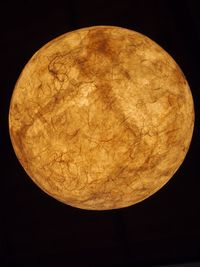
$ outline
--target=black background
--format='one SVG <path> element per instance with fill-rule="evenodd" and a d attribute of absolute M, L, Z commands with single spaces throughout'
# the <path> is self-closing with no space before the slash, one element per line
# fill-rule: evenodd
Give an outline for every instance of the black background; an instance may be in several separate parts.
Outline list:
<path fill-rule="evenodd" d="M 45 2 L 41 0 L 40 2 L 30 1 L 19 2 L 9 1 L 0 4 L 1 47 L 0 70 L 1 87 L 0 92 L 0 110 L 1 121 L 0 125 L 1 183 L 1 220 L 3 224 L 1 228 L 1 250 L 0 266 L 102 266 L 149 266 L 200 261 L 200 197 L 199 193 L 200 183 L 199 161 L 198 154 L 200 146 L 199 117 L 200 78 L 199 69 L 200 30 L 199 1 L 146 1 L 142 0 L 132 1 L 123 0 L 69 1 L 51 1 Z M 194 100 L 196 116 L 196 123 L 192 143 L 184 163 L 167 185 L 148 199 L 134 206 L 118 210 L 97 212 L 80 210 L 60 203 L 42 192 L 28 177 L 15 156 L 10 140 L 8 130 L 8 112 L 10 100 L 15 83 L 22 69 L 29 59 L 39 48 L 52 39 L 66 32 L 79 28 L 94 25 L 114 25 L 136 30 L 148 36 L 159 44 L 173 56 L 182 69 L 190 85 Z"/>

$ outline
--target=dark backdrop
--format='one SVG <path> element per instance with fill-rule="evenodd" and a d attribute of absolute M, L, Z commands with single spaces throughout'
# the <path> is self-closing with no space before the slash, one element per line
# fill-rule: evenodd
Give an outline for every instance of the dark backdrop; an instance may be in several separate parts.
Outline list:
<path fill-rule="evenodd" d="M 1 188 L 1 235 L 0 266 L 76 266 L 79 262 L 79 266 L 152 266 L 200 261 L 200 177 L 198 152 L 200 147 L 199 112 L 200 83 L 199 64 L 200 35 L 199 2 L 189 0 L 179 1 L 109 0 L 105 1 L 101 0 L 91 1 L 86 0 L 54 1 L 27 1 L 22 2 L 14 1 L 1 1 L 0 8 L 1 45 L 0 72 L 1 87 L 0 92 L 0 120 Z M 8 127 L 8 112 L 10 100 L 15 83 L 22 69 L 34 52 L 50 40 L 68 31 L 92 25 L 111 25 L 120 26 L 138 31 L 152 38 L 173 56 L 182 69 L 190 85 L 194 99 L 196 115 L 196 124 L 191 146 L 184 163 L 167 185 L 148 199 L 134 206 L 118 210 L 97 212 L 80 210 L 60 203 L 42 192 L 28 177 L 16 158 L 9 138 Z"/>

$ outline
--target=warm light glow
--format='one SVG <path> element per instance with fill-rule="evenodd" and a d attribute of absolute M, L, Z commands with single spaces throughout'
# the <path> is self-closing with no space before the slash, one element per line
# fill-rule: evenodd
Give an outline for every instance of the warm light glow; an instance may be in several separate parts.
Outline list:
<path fill-rule="evenodd" d="M 136 32 L 118 27 L 106 26 L 98 26 L 82 29 L 67 33 L 53 40 L 36 52 L 25 67 L 15 86 L 10 107 L 9 119 L 10 135 L 15 152 L 23 167 L 35 183 L 51 196 L 69 205 L 85 209 L 104 210 L 125 207 L 140 202 L 157 191 L 170 179 L 181 164 L 188 150 L 192 135 L 194 120 L 193 100 L 187 81 L 175 61 L 157 44 L 145 36 Z"/>

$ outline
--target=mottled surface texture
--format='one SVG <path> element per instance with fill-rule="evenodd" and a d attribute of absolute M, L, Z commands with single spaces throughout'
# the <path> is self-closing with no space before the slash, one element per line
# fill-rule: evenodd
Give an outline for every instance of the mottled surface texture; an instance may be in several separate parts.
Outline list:
<path fill-rule="evenodd" d="M 17 156 L 26 171 L 36 184 L 49 194 L 62 202 L 79 208 L 99 210 L 119 208 L 129 206 L 146 198 L 158 190 L 171 178 L 182 162 L 187 152 L 191 140 L 194 120 L 193 102 L 189 87 L 183 74 L 173 59 L 159 46 L 147 37 L 136 32 L 121 28 L 108 26 L 99 26 L 82 29 L 63 35 L 44 46 L 34 55 L 25 67 L 16 85 L 13 95 L 10 108 L 9 121 L 11 140 Z"/>

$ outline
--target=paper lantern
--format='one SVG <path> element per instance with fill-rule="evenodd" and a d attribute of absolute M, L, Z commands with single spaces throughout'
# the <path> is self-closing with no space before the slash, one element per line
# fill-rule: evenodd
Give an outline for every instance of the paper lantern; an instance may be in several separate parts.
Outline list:
<path fill-rule="evenodd" d="M 40 188 L 53 197 L 69 205 L 84 209 L 103 210 L 127 207 L 143 200 L 159 190 L 173 175 L 181 164 L 188 150 L 192 135 L 194 120 L 194 112 L 192 96 L 187 81 L 175 61 L 158 45 L 147 37 L 137 32 L 119 27 L 107 26 L 96 26 L 80 29 L 65 34 L 48 43 L 35 53 L 23 70 L 16 84 L 11 101 L 9 117 L 10 134 L 15 153 L 27 173 Z"/>

